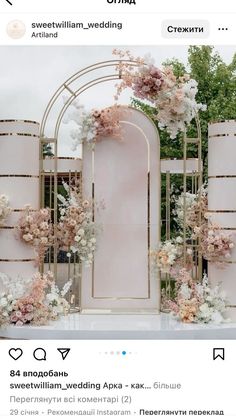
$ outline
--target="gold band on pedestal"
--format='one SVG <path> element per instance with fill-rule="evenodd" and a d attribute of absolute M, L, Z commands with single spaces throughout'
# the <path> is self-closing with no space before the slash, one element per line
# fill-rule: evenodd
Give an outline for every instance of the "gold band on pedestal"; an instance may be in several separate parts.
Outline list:
<path fill-rule="evenodd" d="M 34 259 L 0 259 L 0 262 L 33 262 L 36 260 Z"/>
<path fill-rule="evenodd" d="M 21 209 L 12 209 L 12 212 L 16 212 L 16 213 L 25 211 L 26 209 L 27 211 L 27 208 L 23 208 Z M 39 210 L 37 209 L 32 209 L 30 206 L 30 211 L 34 212 L 35 210 L 35 212 Z"/>
<path fill-rule="evenodd" d="M 0 123 L 7 123 L 18 122 L 29 123 L 33 124 L 40 125 L 38 122 L 30 120 L 24 120 L 12 119 L 9 119 L 5 120 L 0 120 Z"/>
<path fill-rule="evenodd" d="M 233 230 L 231 231 L 235 230 L 236 232 L 236 227 L 217 227 L 218 230 Z"/>
<path fill-rule="evenodd" d="M 211 135 L 207 138 L 212 139 L 222 137 L 228 137 L 233 136 L 231 137 L 236 136 L 236 133 L 228 133 L 226 134 L 217 134 Z"/>
<path fill-rule="evenodd" d="M 0 226 L 0 229 L 4 229 L 8 230 L 15 229 L 15 227 L 13 226 Z"/>
<path fill-rule="evenodd" d="M 222 214 L 227 213 L 236 213 L 236 210 L 232 209 L 232 210 L 225 209 L 223 210 L 207 210 L 207 213 L 217 213 L 221 214 L 222 212 Z"/>
<path fill-rule="evenodd" d="M 236 119 L 232 119 L 228 120 L 224 119 L 226 120 L 211 120 L 208 125 L 214 125 L 219 123 L 232 122 L 236 122 Z"/>
<path fill-rule="evenodd" d="M 56 159 L 57 160 L 69 160 L 78 161 L 82 161 L 82 159 L 81 158 L 67 157 L 47 157 L 49 158 L 44 158 L 43 161 L 52 161 Z"/>
<path fill-rule="evenodd" d="M 18 136 L 29 137 L 38 138 L 39 140 L 39 135 L 32 134 L 26 133 L 0 133 L 0 136 Z"/>
<path fill-rule="evenodd" d="M 11 174 L 0 174 L 0 178 L 8 178 L 6 177 L 13 178 L 39 178 L 39 176 L 37 175 L 27 175 Z"/>
<path fill-rule="evenodd" d="M 211 176 L 212 175 L 208 176 L 208 179 L 214 179 L 229 178 L 236 178 L 236 175 L 219 175 Z"/>
<path fill-rule="evenodd" d="M 235 264 L 236 262 L 236 261 L 225 261 L 225 259 L 223 263 L 231 264 Z"/>

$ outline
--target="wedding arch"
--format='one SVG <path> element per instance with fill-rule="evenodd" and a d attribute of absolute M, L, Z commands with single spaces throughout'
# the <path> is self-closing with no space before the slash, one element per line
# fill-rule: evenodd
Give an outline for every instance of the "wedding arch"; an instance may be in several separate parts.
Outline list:
<path fill-rule="evenodd" d="M 51 182 L 51 188 L 53 192 L 53 213 L 55 236 L 57 235 L 58 211 L 57 193 L 58 187 L 58 163 L 59 161 L 58 150 L 60 129 L 65 115 L 68 109 L 73 103 L 78 98 L 85 92 L 101 84 L 116 81 L 122 80 L 122 65 L 126 65 L 130 68 L 137 68 L 140 64 L 138 61 L 126 59 L 105 61 L 91 65 L 79 71 L 66 80 L 58 89 L 52 97 L 48 104 L 43 116 L 40 130 L 41 148 L 41 154 L 40 158 L 41 164 L 41 206 L 44 207 L 44 186 L 45 174 L 43 164 L 43 144 L 52 144 L 54 152 L 53 164 L 51 176 L 53 179 L 53 185 Z M 186 129 L 183 136 L 183 165 L 182 169 L 184 198 L 187 190 L 187 178 L 189 175 L 187 167 L 188 153 L 188 148 L 189 144 L 195 144 L 197 147 L 197 169 L 194 174 L 195 181 L 197 188 L 201 187 L 202 180 L 201 159 L 201 130 L 197 112 L 195 116 L 197 134 L 195 138 L 189 138 Z M 68 276 L 70 276 L 72 271 L 80 279 L 74 292 L 78 297 L 78 305 L 81 310 L 81 280 L 82 272 L 81 264 L 77 265 L 78 270 L 76 270 L 75 262 L 71 265 L 69 260 L 68 267 Z M 58 250 L 55 242 L 52 256 L 55 277 L 57 277 L 58 264 L 57 259 Z M 170 233 L 170 219 L 169 202 L 167 202 L 166 225 L 166 238 Z M 183 230 L 184 246 L 184 260 L 186 257 L 186 227 L 184 222 Z M 198 251 L 198 275 L 201 276 L 201 255 Z M 156 306 L 156 311 L 159 311 L 160 305 L 160 285 L 158 284 L 158 295 L 158 302 Z M 158 232 L 160 227 L 160 214 L 157 213 Z M 164 172 L 168 179 L 171 173 L 171 169 Z M 154 125 L 151 119 L 146 116 L 151 124 Z M 113 295 L 110 300 L 117 300 Z M 64 95 L 68 98 L 62 100 Z M 129 301 L 130 297 L 125 300 Z M 160 174 L 160 169 L 157 178 Z"/>

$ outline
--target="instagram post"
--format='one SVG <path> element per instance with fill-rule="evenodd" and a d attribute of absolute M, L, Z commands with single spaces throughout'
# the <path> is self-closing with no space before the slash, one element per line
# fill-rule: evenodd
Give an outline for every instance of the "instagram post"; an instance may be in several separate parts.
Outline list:
<path fill-rule="evenodd" d="M 188 46 L 115 48 L 105 47 L 2 47 L 7 65 L 2 65 L 2 78 L 1 163 L 1 284 L 2 300 L 1 309 L 2 337 L 31 339 L 38 338 L 80 339 L 80 332 L 84 338 L 154 338 L 232 338 L 235 331 L 234 231 L 234 154 L 231 150 L 234 134 L 235 101 L 234 70 L 235 51 L 234 47 Z M 22 119 L 14 120 L 15 115 L 21 115 Z M 58 79 L 52 82 L 51 73 Z M 17 68 L 10 64 L 17 60 Z M 74 74 L 75 66 L 81 70 Z"/>
<path fill-rule="evenodd" d="M 0 417 L 9 419 L 13 417 L 66 417 L 128 416 L 132 418 L 151 416 L 164 417 L 215 417 L 236 418 L 235 395 L 236 283 L 236 55 L 233 5 L 215 5 L 215 10 L 201 2 L 197 5 L 170 3 L 171 11 L 151 0 L 111 0 L 54 2 L 4 1 L 0 10 L 0 363 Z"/>

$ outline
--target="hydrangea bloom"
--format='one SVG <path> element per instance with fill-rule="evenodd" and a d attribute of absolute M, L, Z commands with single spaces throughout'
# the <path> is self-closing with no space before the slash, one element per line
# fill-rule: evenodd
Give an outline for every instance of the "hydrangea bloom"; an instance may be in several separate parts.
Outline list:
<path fill-rule="evenodd" d="M 181 269 L 176 279 L 176 294 L 174 300 L 169 301 L 169 307 L 175 316 L 182 321 L 186 323 L 220 323 L 225 322 L 225 315 L 227 307 L 227 301 L 225 293 L 221 289 L 220 284 L 213 288 L 210 288 L 208 281 L 207 275 L 205 274 L 201 283 L 199 283 L 193 280 L 189 271 Z"/>
<path fill-rule="evenodd" d="M 9 199 L 6 195 L 2 194 L 1 196 L 0 194 L 0 226 L 4 224 L 6 219 L 10 214 L 11 213 L 11 209 L 9 205 Z"/>
<path fill-rule="evenodd" d="M 205 110 L 207 106 L 197 103 L 196 99 L 196 95 L 198 91 L 196 81 L 190 78 L 188 74 L 178 77 L 175 76 L 171 67 L 165 66 L 161 69 L 157 68 L 149 57 L 140 58 L 132 56 L 130 52 L 114 49 L 113 54 L 119 57 L 120 62 L 117 68 L 121 76 L 122 81 L 117 86 L 117 91 L 115 98 L 117 99 L 124 89 L 131 88 L 135 97 L 149 101 L 155 106 L 157 111 L 156 118 L 160 129 L 167 131 L 172 139 L 176 138 L 177 134 L 185 131 L 188 126 L 199 110 Z M 132 66 L 131 62 L 136 64 Z"/>

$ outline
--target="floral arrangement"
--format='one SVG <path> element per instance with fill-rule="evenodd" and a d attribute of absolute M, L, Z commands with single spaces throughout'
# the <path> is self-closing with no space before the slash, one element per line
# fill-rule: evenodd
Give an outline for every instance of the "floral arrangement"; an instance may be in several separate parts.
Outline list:
<path fill-rule="evenodd" d="M 183 256 L 184 249 L 183 244 L 183 240 L 181 236 L 179 236 L 172 240 L 167 240 L 161 244 L 158 250 L 151 251 L 151 255 L 153 266 L 160 269 L 161 273 L 175 275 L 177 270 L 183 267 L 184 259 L 184 254 Z M 186 254 L 186 266 L 191 267 L 193 262 L 192 259 L 192 249 L 188 247 Z"/>
<path fill-rule="evenodd" d="M 124 114 L 126 110 L 124 106 L 115 105 L 101 110 L 95 109 L 90 112 L 85 111 L 85 108 L 76 101 L 71 105 L 74 107 L 74 111 L 70 113 L 64 121 L 66 123 L 73 120 L 77 125 L 79 127 L 71 131 L 71 136 L 73 140 L 73 151 L 75 151 L 80 144 L 86 143 L 92 146 L 97 142 L 103 138 L 107 138 L 112 136 L 113 138 L 122 139 L 122 130 L 120 122 L 121 118 Z"/>
<path fill-rule="evenodd" d="M 5 222 L 6 218 L 10 215 L 11 211 L 12 211 L 9 205 L 9 199 L 6 195 L 2 194 L 0 196 L 0 226 L 2 226 Z"/>
<path fill-rule="evenodd" d="M 99 228 L 93 220 L 93 207 L 94 203 L 82 198 L 76 186 L 68 186 L 64 181 L 63 186 L 68 196 L 57 195 L 60 202 L 59 210 L 60 212 L 60 219 L 58 225 L 57 231 L 58 245 L 61 250 L 66 250 L 69 258 L 74 254 L 78 256 L 80 262 L 84 262 L 86 266 L 90 266 L 92 264 L 94 256 L 94 252 L 96 249 L 97 241 L 96 236 Z"/>
<path fill-rule="evenodd" d="M 26 206 L 24 211 L 19 220 L 17 228 L 19 233 L 20 239 L 25 243 L 33 247 L 37 254 L 37 263 L 39 264 L 43 261 L 45 253 L 49 246 L 53 244 L 53 227 L 51 222 L 51 218 L 50 209 L 46 208 L 41 209 L 37 211 L 33 210 L 30 206 Z"/>
<path fill-rule="evenodd" d="M 69 309 L 69 304 L 64 298 L 71 286 L 71 280 L 64 287 L 61 292 L 55 284 L 53 275 L 50 271 L 45 274 L 36 273 L 30 281 L 23 281 L 23 280 L 19 291 L 19 286 L 17 285 L 15 291 L 13 285 L 16 282 L 2 274 L 0 276 L 5 291 L 0 296 L 0 327 L 9 324 L 13 324 L 17 326 L 21 326 L 27 324 L 42 325 L 47 324 L 48 321 L 57 319 L 59 315 L 65 315 Z"/>
<path fill-rule="evenodd" d="M 156 108 L 157 112 L 156 118 L 160 129 L 162 130 L 166 129 L 172 139 L 176 138 L 177 134 L 186 130 L 186 126 L 189 125 L 192 120 L 196 115 L 199 110 L 206 110 L 206 106 L 196 102 L 196 95 L 198 91 L 196 81 L 190 78 L 188 74 L 185 74 L 181 77 L 176 77 L 173 72 L 171 66 L 165 66 L 161 69 L 157 68 L 153 60 L 149 55 L 142 58 L 133 56 L 129 51 L 125 51 L 114 49 L 113 54 L 119 58 L 120 62 L 117 68 L 121 76 L 122 81 L 117 86 L 117 92 L 115 96 L 116 101 L 124 89 L 131 88 L 134 94 L 137 98 L 149 100 Z M 131 65 L 131 62 L 135 62 L 137 65 Z"/>
<path fill-rule="evenodd" d="M 182 269 L 176 279 L 176 286 L 175 297 L 173 301 L 169 301 L 169 307 L 171 311 L 177 318 L 186 323 L 221 323 L 226 321 L 224 318 L 227 306 L 227 302 L 225 294 L 219 285 L 214 288 L 210 288 L 207 277 L 205 274 L 201 283 L 200 283 L 193 280 L 189 271 Z"/>
<path fill-rule="evenodd" d="M 184 197 L 184 193 L 180 194 L 178 197 L 174 197 L 173 199 L 175 203 L 175 207 L 173 211 L 174 217 L 175 215 L 175 220 L 180 228 L 183 228 L 184 218 L 184 210 L 186 214 L 185 219 L 186 226 L 192 231 L 204 221 L 205 223 L 208 204 L 207 189 L 204 184 L 199 193 L 195 194 L 188 192 L 187 191 Z"/>
<path fill-rule="evenodd" d="M 11 313 L 12 313 L 14 305 L 14 301 L 15 302 L 12 296 L 5 293 L 1 293 L 0 296 L 0 327 L 5 326 L 9 323 L 9 318 Z"/>
<path fill-rule="evenodd" d="M 184 205 L 186 213 L 185 221 L 188 228 L 189 238 L 194 240 L 199 239 L 200 250 L 204 258 L 209 261 L 220 264 L 224 263 L 225 260 L 230 258 L 232 251 L 235 247 L 232 235 L 221 230 L 220 226 L 211 222 L 208 210 L 208 202 L 207 189 L 205 186 L 196 194 L 186 193 L 185 203 L 183 192 L 175 201 L 175 205 L 174 214 L 176 217 L 177 224 L 181 227 L 183 227 L 184 217 Z"/>
<path fill-rule="evenodd" d="M 54 281 L 50 283 L 50 290 L 46 295 L 46 304 L 49 306 L 53 313 L 53 316 L 57 317 L 58 316 L 67 314 L 70 308 L 70 306 L 68 302 L 65 298 L 65 297 L 69 291 L 72 285 L 72 280 L 69 280 L 64 286 L 62 290 L 61 291 L 57 285 L 56 285 Z"/>
<path fill-rule="evenodd" d="M 225 260 L 230 258 L 233 248 L 234 250 L 235 245 L 231 235 L 221 230 L 218 225 L 215 225 L 209 222 L 208 224 L 203 225 L 198 233 L 201 237 L 200 244 L 201 251 L 203 255 L 206 260 L 220 264 L 224 263 Z"/>

